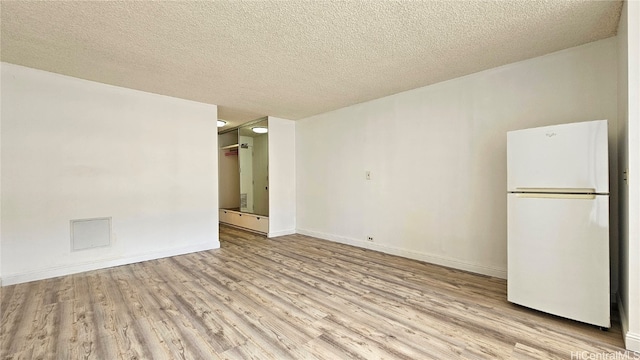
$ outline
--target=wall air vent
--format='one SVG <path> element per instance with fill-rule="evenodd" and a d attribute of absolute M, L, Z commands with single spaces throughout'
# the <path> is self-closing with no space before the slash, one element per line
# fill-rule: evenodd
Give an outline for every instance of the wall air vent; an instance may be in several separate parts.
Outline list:
<path fill-rule="evenodd" d="M 78 219 L 70 221 L 71 227 L 71 247 L 72 251 L 76 251 L 100 247 L 110 246 L 111 236 L 111 217 L 106 217 L 104 218 Z"/>

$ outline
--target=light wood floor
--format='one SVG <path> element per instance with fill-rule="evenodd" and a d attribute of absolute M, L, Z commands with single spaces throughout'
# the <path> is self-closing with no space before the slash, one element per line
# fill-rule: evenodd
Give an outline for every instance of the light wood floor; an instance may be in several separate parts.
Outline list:
<path fill-rule="evenodd" d="M 510 304 L 506 300 L 506 284 L 504 280 L 472 274 L 299 235 L 270 239 L 228 227 L 221 227 L 221 249 L 5 287 L 1 291 L 1 335 L 2 359 L 290 359 L 345 359 L 514 358 L 571 359 L 571 352 L 609 353 L 623 350 L 619 323 L 606 333 L 591 326 L 555 317 Z"/>

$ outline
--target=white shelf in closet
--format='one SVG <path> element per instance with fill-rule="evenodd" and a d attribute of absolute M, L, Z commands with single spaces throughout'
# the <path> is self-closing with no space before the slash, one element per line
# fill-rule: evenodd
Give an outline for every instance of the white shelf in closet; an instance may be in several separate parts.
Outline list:
<path fill-rule="evenodd" d="M 237 144 L 228 145 L 228 146 L 221 147 L 221 149 L 225 150 L 229 149 L 238 148 L 239 144 L 235 143 Z"/>

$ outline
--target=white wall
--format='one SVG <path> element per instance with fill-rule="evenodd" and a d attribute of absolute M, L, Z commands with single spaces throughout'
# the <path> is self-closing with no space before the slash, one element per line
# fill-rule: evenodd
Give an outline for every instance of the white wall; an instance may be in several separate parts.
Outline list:
<path fill-rule="evenodd" d="M 296 125 L 294 121 L 269 116 L 268 120 L 269 134 L 268 132 L 269 176 L 269 237 L 273 237 L 295 233 L 296 225 Z"/>
<path fill-rule="evenodd" d="M 1 143 L 2 187 L 2 272 L 4 285 L 177 254 L 219 247 L 217 204 L 217 106 L 209 105 L 82 80 L 9 64 L 2 62 L 2 135 Z M 113 235 L 111 247 L 70 252 L 70 219 L 113 216 Z"/>
<path fill-rule="evenodd" d="M 618 304 L 625 341 L 626 349 L 640 351 L 640 257 L 640 200 L 640 2 L 628 1 L 624 3 L 618 30 L 618 77 L 619 137 L 619 155 L 621 172 L 628 168 L 628 181 L 620 180 L 620 287 Z"/>
<path fill-rule="evenodd" d="M 513 129 L 599 119 L 610 119 L 612 194 L 617 194 L 616 120 L 616 39 L 611 38 L 574 48 L 322 114 L 298 121 L 296 127 L 297 232 L 499 277 L 506 277 L 506 132 Z M 371 180 L 365 180 L 365 171 L 371 171 Z M 372 235 L 373 243 L 365 240 Z"/>

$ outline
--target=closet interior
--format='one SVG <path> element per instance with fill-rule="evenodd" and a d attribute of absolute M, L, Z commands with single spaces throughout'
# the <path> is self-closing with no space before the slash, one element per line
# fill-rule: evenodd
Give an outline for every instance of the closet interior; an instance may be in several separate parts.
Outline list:
<path fill-rule="evenodd" d="M 219 222 L 266 234 L 269 232 L 269 218 L 268 137 L 268 118 L 266 117 L 218 134 L 219 155 Z"/>

